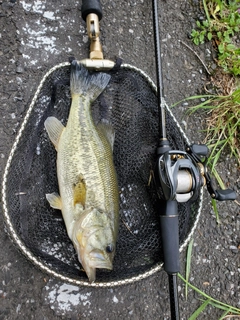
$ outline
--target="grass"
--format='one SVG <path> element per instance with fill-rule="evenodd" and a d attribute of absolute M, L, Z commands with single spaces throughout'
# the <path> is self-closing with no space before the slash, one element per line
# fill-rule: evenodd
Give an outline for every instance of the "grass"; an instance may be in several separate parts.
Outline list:
<path fill-rule="evenodd" d="M 192 96 L 174 104 L 173 107 L 184 101 L 195 100 L 202 100 L 200 103 L 193 107 L 189 107 L 190 114 L 200 111 L 204 112 L 206 116 L 207 129 L 205 130 L 206 136 L 203 142 L 207 145 L 210 151 L 206 164 L 208 168 L 210 168 L 212 174 L 215 178 L 218 184 L 221 189 L 227 189 L 220 175 L 218 174 L 216 165 L 221 158 L 225 160 L 226 158 L 226 154 L 235 158 L 238 165 L 240 168 L 240 87 L 226 96 L 220 95 L 206 95 Z M 212 199 L 212 207 L 218 224 L 220 221 L 216 199 Z M 239 203 L 235 200 L 238 205 Z"/>
<path fill-rule="evenodd" d="M 231 156 L 235 157 L 240 166 L 240 87 L 238 83 L 239 80 L 237 76 L 240 75 L 240 48 L 235 44 L 240 30 L 240 1 L 212 0 L 203 0 L 202 4 L 206 16 L 206 20 L 196 22 L 197 28 L 192 30 L 192 39 L 195 44 L 198 45 L 206 41 L 212 41 L 213 47 L 217 50 L 218 54 L 217 63 L 222 68 L 211 77 L 211 83 L 217 93 L 214 95 L 204 95 L 199 98 L 203 101 L 190 109 L 191 114 L 202 109 L 206 114 L 207 133 L 205 140 L 211 152 L 208 163 L 221 186 L 223 184 L 215 169 L 215 165 L 219 160 L 224 150 L 228 150 Z M 194 99 L 194 96 L 189 99 Z"/>
<path fill-rule="evenodd" d="M 240 49 L 238 46 L 236 41 L 237 35 L 240 29 L 240 5 L 239 1 L 211 0 L 203 0 L 202 2 L 204 11 L 207 19 L 203 21 L 196 21 L 196 28 L 192 30 L 191 35 L 193 42 L 197 45 L 201 44 L 207 41 L 212 41 L 213 45 L 216 49 L 218 53 L 217 64 L 222 67 L 225 72 L 229 72 L 236 76 L 240 74 Z"/>
<path fill-rule="evenodd" d="M 186 275 L 185 292 L 185 296 L 187 300 L 188 292 L 188 283 L 190 275 L 191 258 L 192 252 L 193 243 L 193 239 L 191 239 L 188 246 L 187 253 L 186 270 Z"/>
<path fill-rule="evenodd" d="M 207 125 L 205 142 L 210 149 L 210 153 L 207 164 L 211 169 L 221 188 L 225 189 L 224 183 L 218 174 L 216 169 L 216 165 L 222 155 L 225 151 L 236 159 L 239 166 L 240 164 L 240 88 L 234 90 L 228 95 L 204 95 L 192 96 L 173 105 L 173 107 L 184 101 L 195 100 L 201 100 L 201 102 L 195 106 L 189 108 L 190 114 L 200 111 L 204 112 L 206 116 L 206 123 Z"/>
<path fill-rule="evenodd" d="M 189 282 L 190 271 L 191 259 L 193 243 L 193 238 L 189 243 L 187 251 L 186 272 L 186 277 L 185 279 L 182 275 L 178 274 L 178 276 L 185 284 L 185 295 L 187 300 L 187 293 L 188 287 L 189 287 L 199 294 L 201 298 L 200 297 L 201 304 L 188 319 L 189 320 L 194 320 L 209 306 L 213 306 L 213 307 L 223 311 L 222 316 L 217 320 L 229 319 L 229 320 L 234 318 L 239 319 L 240 319 L 240 309 L 227 304 L 213 298 L 208 295 L 193 285 Z"/>
<path fill-rule="evenodd" d="M 192 101 L 196 100 L 201 102 L 194 106 L 189 108 L 189 113 L 192 114 L 199 111 L 204 113 L 207 127 L 206 131 L 206 136 L 203 142 L 207 145 L 210 151 L 206 165 L 211 171 L 221 189 L 227 189 L 221 177 L 217 171 L 217 163 L 221 160 L 226 160 L 226 155 L 230 155 L 230 157 L 234 157 L 240 169 L 240 87 L 236 88 L 237 82 L 235 81 L 229 81 L 229 76 L 225 74 L 221 73 L 221 75 L 212 79 L 211 84 L 219 91 L 224 93 L 222 94 L 212 94 L 192 96 L 174 104 L 173 107 L 184 101 Z M 217 223 L 220 223 L 216 200 L 212 198 L 212 205 L 216 218 Z M 230 77 L 231 80 L 234 78 Z M 238 205 L 239 203 L 235 200 Z"/>
<path fill-rule="evenodd" d="M 212 306 L 218 309 L 223 310 L 223 314 L 222 315 L 218 320 L 223 319 L 227 316 L 240 316 L 240 309 L 222 302 L 208 295 L 204 292 L 199 289 L 186 280 L 182 275 L 178 274 L 178 277 L 186 284 L 192 289 L 200 295 L 202 297 L 199 299 L 202 303 L 201 304 L 188 319 L 189 320 L 194 320 L 205 310 L 207 306 Z"/>
<path fill-rule="evenodd" d="M 229 95 L 225 96 L 217 95 L 208 96 L 204 95 L 200 97 L 206 100 L 195 106 L 190 108 L 190 113 L 193 113 L 199 110 L 202 110 L 206 113 L 207 133 L 205 140 L 208 146 L 211 151 L 209 158 L 208 163 L 213 170 L 221 155 L 224 150 L 228 148 L 230 152 L 230 156 L 235 157 L 240 166 L 240 88 L 238 88 Z"/>

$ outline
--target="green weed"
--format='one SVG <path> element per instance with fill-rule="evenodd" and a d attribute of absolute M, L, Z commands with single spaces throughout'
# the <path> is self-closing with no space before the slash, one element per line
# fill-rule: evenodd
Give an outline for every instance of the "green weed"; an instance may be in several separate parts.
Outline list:
<path fill-rule="evenodd" d="M 206 113 L 206 121 L 207 125 L 205 143 L 209 146 L 210 152 L 207 165 L 211 167 L 211 169 L 219 183 L 220 187 L 224 187 L 222 182 L 215 169 L 215 167 L 221 155 L 224 150 L 229 150 L 230 156 L 235 157 L 240 166 L 240 88 L 236 89 L 230 94 L 226 96 L 216 95 L 204 95 L 192 96 L 174 104 L 173 107 L 184 101 L 195 100 L 202 100 L 201 103 L 189 108 L 190 114 L 200 110 Z"/>
<path fill-rule="evenodd" d="M 190 274 L 191 257 L 193 244 L 193 239 L 192 239 L 189 244 L 187 252 L 186 271 L 186 277 L 185 279 L 182 275 L 178 274 L 178 276 L 185 284 L 185 291 L 187 290 L 186 287 L 189 287 L 199 294 L 202 297 L 199 299 L 202 303 L 188 319 L 189 320 L 194 320 L 210 305 L 218 309 L 223 310 L 223 313 L 219 320 L 237 318 L 235 319 L 240 319 L 240 309 L 221 302 L 211 297 L 193 285 L 188 281 Z"/>
<path fill-rule="evenodd" d="M 213 170 L 221 155 L 224 149 L 229 148 L 230 156 L 234 156 L 239 164 L 240 166 L 240 88 L 239 88 L 229 95 L 225 96 L 214 95 L 210 96 L 203 95 L 202 98 L 206 100 L 195 106 L 190 108 L 191 113 L 201 110 L 205 111 L 207 114 L 206 123 L 207 121 L 207 133 L 206 138 L 207 144 L 211 152 L 209 157 L 208 164 Z"/>
<path fill-rule="evenodd" d="M 202 102 L 194 106 L 189 108 L 190 115 L 191 114 L 197 111 L 202 111 L 206 113 L 207 130 L 205 130 L 206 136 L 204 143 L 206 143 L 210 151 L 206 165 L 210 168 L 212 173 L 219 185 L 221 189 L 227 189 L 216 169 L 216 165 L 222 155 L 227 153 L 234 157 L 240 166 L 240 88 L 234 90 L 229 94 L 225 96 L 223 95 L 206 95 L 192 96 L 174 104 L 173 107 L 184 101 L 197 100 Z M 220 220 L 217 208 L 216 200 L 212 199 L 212 205 L 216 218 L 218 224 Z"/>
<path fill-rule="evenodd" d="M 199 21 L 196 22 L 197 28 L 192 30 L 191 35 L 193 42 L 197 45 L 204 43 L 207 40 L 212 41 L 218 52 L 218 65 L 222 67 L 225 72 L 229 72 L 235 75 L 235 76 L 240 75 L 240 49 L 237 45 L 235 40 L 236 36 L 240 29 L 240 5 L 239 1 L 209 0 L 203 0 L 203 5 L 205 13 L 207 19 L 201 22 Z"/>

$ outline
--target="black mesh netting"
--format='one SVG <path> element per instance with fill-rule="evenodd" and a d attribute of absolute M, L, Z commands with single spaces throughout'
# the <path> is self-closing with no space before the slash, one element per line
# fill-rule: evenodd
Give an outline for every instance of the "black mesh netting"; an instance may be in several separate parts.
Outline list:
<path fill-rule="evenodd" d="M 107 118 L 111 120 L 115 130 L 114 157 L 118 178 L 120 197 L 120 226 L 113 271 L 97 270 L 97 282 L 116 281 L 129 278 L 143 274 L 162 261 L 161 245 L 159 230 L 159 214 L 156 209 L 156 194 L 152 184 L 153 178 L 152 173 L 156 159 L 155 153 L 158 140 L 158 125 L 157 102 L 155 91 L 149 84 L 146 78 L 137 71 L 130 70 L 126 67 L 110 72 L 111 80 L 107 88 L 104 92 L 92 106 L 94 119 Z M 38 261 L 58 274 L 72 279 L 87 280 L 86 273 L 82 271 L 72 244 L 67 235 L 61 212 L 51 208 L 45 197 L 45 193 L 51 193 L 58 190 L 56 171 L 56 152 L 48 137 L 43 124 L 47 116 L 54 115 L 66 125 L 70 104 L 69 80 L 70 66 L 57 68 L 47 79 L 42 87 L 15 150 L 8 172 L 6 182 L 6 202 L 9 220 L 13 227 L 15 234 Z M 179 204 L 180 243 L 183 243 L 193 226 L 196 219 L 200 200 L 193 203 Z M 186 141 L 172 116 L 167 110 L 166 120 L 167 128 L 167 135 L 173 149 L 185 150 Z"/>

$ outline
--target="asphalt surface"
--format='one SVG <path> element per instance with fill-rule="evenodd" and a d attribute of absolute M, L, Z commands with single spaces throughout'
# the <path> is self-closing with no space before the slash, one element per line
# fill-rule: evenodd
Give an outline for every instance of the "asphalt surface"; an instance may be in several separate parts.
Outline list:
<path fill-rule="evenodd" d="M 88 40 L 84 23 L 81 18 L 80 3 L 72 1 L 12 1 L 0 1 L 0 133 L 1 137 L 0 152 L 0 171 L 2 175 L 13 142 L 27 108 L 40 80 L 45 72 L 58 63 L 67 61 L 70 55 L 80 59 L 88 57 Z M 20 320 L 25 319 L 110 319 L 170 319 L 170 313 L 168 297 L 168 283 L 166 274 L 162 271 L 144 280 L 127 286 L 104 289 L 76 287 L 53 278 L 37 269 L 20 253 L 7 234 L 1 213 L 0 252 L 0 319 Z M 221 224 L 217 225 L 209 197 L 206 192 L 201 217 L 194 235 L 190 282 L 216 299 L 240 308 L 239 258 L 240 228 L 239 206 L 235 203 L 230 202 L 218 204 Z M 215 67 L 212 60 L 213 50 L 210 46 L 193 47 L 188 35 L 194 25 L 195 18 L 202 18 L 202 13 L 199 9 L 199 1 L 160 1 L 161 32 L 165 96 L 169 105 L 186 97 L 202 92 L 203 86 L 209 79 L 204 67 L 195 54 L 182 43 L 186 43 L 196 51 L 208 66 Z M 104 16 L 101 22 L 101 39 L 105 57 L 113 60 L 117 57 L 142 69 L 154 80 L 155 76 L 154 47 L 152 25 L 152 9 L 149 1 L 112 1 L 102 0 Z M 191 141 L 200 142 L 204 135 L 199 130 L 204 128 L 205 122 L 202 113 L 189 117 L 185 112 L 189 106 L 185 103 L 172 110 Z M 238 201 L 240 187 L 239 170 L 236 163 L 226 155 L 220 160 L 219 171 L 226 184 L 233 186 L 238 193 Z M 184 294 L 184 285 L 179 281 L 179 289 L 181 319 L 187 319 L 201 305 L 200 296 L 190 289 L 187 301 Z M 219 319 L 223 311 L 208 307 L 197 319 Z M 181 255 L 181 273 L 184 274 L 186 255 L 185 250 Z"/>

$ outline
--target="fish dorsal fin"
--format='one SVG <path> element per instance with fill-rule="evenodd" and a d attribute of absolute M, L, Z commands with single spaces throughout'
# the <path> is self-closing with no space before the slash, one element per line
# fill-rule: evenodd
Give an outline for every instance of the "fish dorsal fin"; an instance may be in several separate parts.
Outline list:
<path fill-rule="evenodd" d="M 65 128 L 63 125 L 57 118 L 53 117 L 49 117 L 45 120 L 44 125 L 45 127 L 49 137 L 51 141 L 54 145 L 57 151 L 57 149 L 59 140 L 63 130 Z"/>
<path fill-rule="evenodd" d="M 112 125 L 111 124 L 108 120 L 103 119 L 98 125 L 98 129 L 104 134 L 108 141 L 110 145 L 112 150 L 113 150 L 114 143 L 115 137 L 115 132 Z"/>
<path fill-rule="evenodd" d="M 74 206 L 77 204 L 81 204 L 85 209 L 86 195 L 86 184 L 84 178 L 82 174 L 81 173 L 78 177 L 77 181 L 73 186 L 73 201 Z"/>

